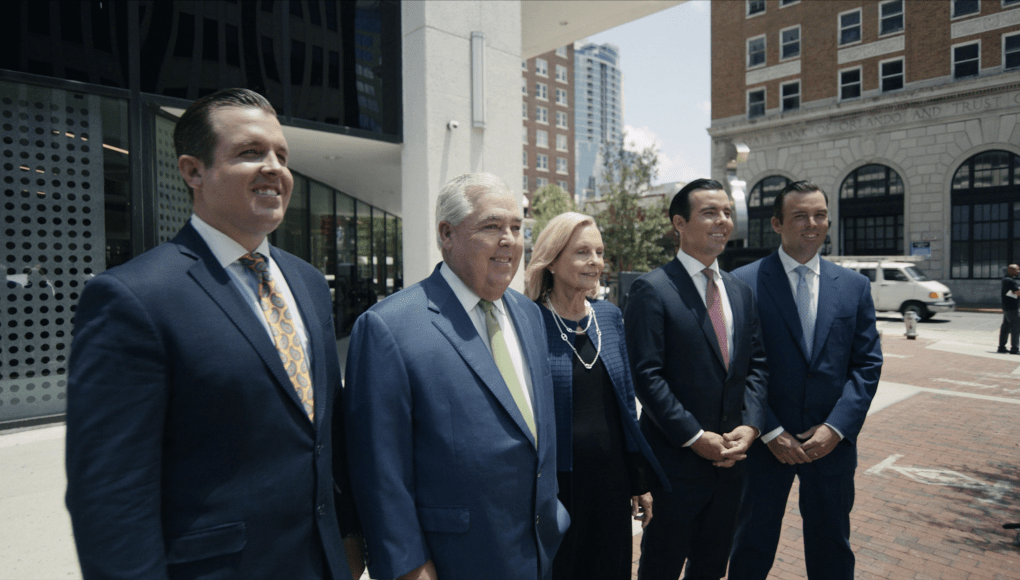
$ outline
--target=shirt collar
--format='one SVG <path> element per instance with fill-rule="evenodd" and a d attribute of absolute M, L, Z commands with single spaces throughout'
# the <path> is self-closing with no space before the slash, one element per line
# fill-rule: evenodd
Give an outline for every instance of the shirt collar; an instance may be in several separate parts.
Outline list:
<path fill-rule="evenodd" d="M 701 273 L 707 267 L 701 262 L 695 258 L 687 254 L 681 249 L 677 252 L 677 258 L 691 277 Z M 714 279 L 720 280 L 720 272 L 718 264 L 718 260 L 714 260 L 710 267 L 714 273 Z"/>
<path fill-rule="evenodd" d="M 781 246 L 778 251 L 779 257 L 787 274 L 792 272 L 801 264 L 787 254 Z M 820 258 L 817 252 L 807 263 L 803 264 L 816 275 L 819 275 L 820 265 Z"/>
<path fill-rule="evenodd" d="M 440 273 L 449 285 L 451 289 L 466 311 L 469 313 L 477 306 L 481 298 L 470 289 L 444 261 L 440 268 Z M 501 313 L 504 312 L 501 298 L 493 302 L 495 309 Z"/>
<path fill-rule="evenodd" d="M 246 249 L 228 236 L 202 220 L 199 216 L 193 213 L 190 219 L 192 225 L 207 244 L 219 264 L 224 268 L 235 262 L 239 258 L 248 253 Z M 265 256 L 268 262 L 270 256 L 270 245 L 265 237 L 255 251 Z"/>

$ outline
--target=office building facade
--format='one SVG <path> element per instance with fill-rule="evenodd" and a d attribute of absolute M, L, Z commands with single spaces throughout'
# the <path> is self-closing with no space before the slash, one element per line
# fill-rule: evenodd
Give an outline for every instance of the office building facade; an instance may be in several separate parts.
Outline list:
<path fill-rule="evenodd" d="M 712 176 L 723 179 L 733 143 L 746 143 L 751 153 L 738 170 L 748 189 L 748 248 L 767 249 L 778 247 L 779 239 L 769 224 L 774 194 L 792 180 L 809 179 L 828 192 L 831 221 L 829 252 L 844 255 L 913 255 L 921 257 L 920 268 L 949 285 L 958 303 L 994 303 L 1002 268 L 1020 257 L 1020 0 L 880 1 L 747 0 L 712 3 Z"/>
<path fill-rule="evenodd" d="M 600 198 L 599 185 L 601 181 L 602 165 L 601 148 L 605 142 L 620 143 L 623 138 L 623 79 L 619 65 L 620 61 L 619 48 L 611 44 L 600 45 L 588 43 L 574 48 L 574 82 L 575 106 L 574 127 L 576 143 L 576 191 L 579 202 Z"/>
<path fill-rule="evenodd" d="M 522 60 L 522 122 L 523 166 L 522 189 L 529 203 L 534 192 L 547 185 L 557 185 L 571 196 L 575 192 L 574 167 L 574 111 L 573 70 L 574 66 L 573 45 L 567 45 L 526 60 Z"/>

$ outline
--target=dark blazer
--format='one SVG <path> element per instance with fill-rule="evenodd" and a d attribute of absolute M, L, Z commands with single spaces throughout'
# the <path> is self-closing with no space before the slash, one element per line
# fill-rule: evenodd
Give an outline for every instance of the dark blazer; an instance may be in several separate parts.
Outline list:
<path fill-rule="evenodd" d="M 813 463 L 822 474 L 852 473 L 857 466 L 856 441 L 877 388 L 883 359 L 875 323 L 875 313 L 868 280 L 865 276 L 822 259 L 820 263 L 818 306 L 811 359 L 807 359 L 805 338 L 788 277 L 778 252 L 735 271 L 734 275 L 749 284 L 754 290 L 762 323 L 766 353 L 770 366 L 764 434 L 781 426 L 791 434 L 800 434 L 816 424 L 829 423 L 845 437 L 829 455 Z"/>
<path fill-rule="evenodd" d="M 522 295 L 510 289 L 501 297 L 517 332 L 532 383 L 534 416 L 538 433 L 537 445 L 478 330 L 437 267 L 430 277 L 381 301 L 359 317 L 352 332 L 347 362 L 345 395 L 352 485 L 361 512 L 372 577 L 386 579 L 405 573 L 432 559 L 442 580 L 531 580 L 550 577 L 552 559 L 570 519 L 557 499 L 555 423 L 546 339 L 538 307 Z"/>
<path fill-rule="evenodd" d="M 633 494 L 648 492 L 651 486 L 669 489 L 667 478 L 638 426 L 634 389 L 626 343 L 624 339 L 622 314 L 617 306 L 602 300 L 589 300 L 602 334 L 602 347 L 600 357 L 607 371 L 617 400 L 627 451 L 642 456 L 659 481 L 643 481 L 637 486 L 644 489 Z M 573 350 L 562 339 L 551 311 L 540 303 L 549 347 L 549 363 L 553 380 L 556 416 L 557 438 L 557 470 L 562 471 L 572 471 L 573 411 L 573 372 L 575 357 Z M 593 345 L 599 345 L 599 339 L 596 333 L 596 324 L 591 324 L 586 333 Z M 567 334 L 571 344 L 575 344 L 575 335 Z"/>
<path fill-rule="evenodd" d="M 86 285 L 75 315 L 75 333 L 69 364 L 66 465 L 68 480 L 67 501 L 84 578 L 320 578 L 327 562 L 331 578 L 350 579 L 334 505 L 333 469 L 335 460 L 341 489 L 345 484 L 343 446 L 334 458 L 331 426 L 341 378 L 332 323 L 329 291 L 322 274 L 306 263 L 273 247 L 271 252 L 288 283 L 308 332 L 315 406 L 314 425 L 304 413 L 271 338 L 195 229 L 189 224 L 171 241 L 96 277 Z M 352 516 L 353 508 L 347 505 L 341 512 Z"/>
<path fill-rule="evenodd" d="M 629 294 L 624 326 L 637 396 L 642 404 L 641 429 L 666 473 L 671 478 L 694 479 L 735 478 L 743 474 L 743 461 L 730 468 L 719 469 L 683 445 L 702 430 L 723 434 L 741 425 L 763 428 L 765 388 L 768 373 L 761 341 L 761 331 L 750 288 L 724 271 L 721 276 L 733 313 L 734 344 L 727 371 L 705 304 L 691 278 L 677 258 L 642 276 L 632 284 Z"/>

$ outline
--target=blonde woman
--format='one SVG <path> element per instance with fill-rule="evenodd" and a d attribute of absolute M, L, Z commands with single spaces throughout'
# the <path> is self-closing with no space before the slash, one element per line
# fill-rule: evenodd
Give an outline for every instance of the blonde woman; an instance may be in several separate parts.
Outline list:
<path fill-rule="evenodd" d="M 557 465 L 560 500 L 571 514 L 571 525 L 553 561 L 553 580 L 580 578 L 629 579 L 631 575 L 632 547 L 631 517 L 642 520 L 643 527 L 652 519 L 651 487 L 665 486 L 665 476 L 638 427 L 631 373 L 624 340 L 621 311 L 613 304 L 595 299 L 603 269 L 604 244 L 592 217 L 570 211 L 552 219 L 538 237 L 525 275 L 526 295 L 540 305 L 548 335 L 550 368 L 553 376 L 557 439 Z"/>

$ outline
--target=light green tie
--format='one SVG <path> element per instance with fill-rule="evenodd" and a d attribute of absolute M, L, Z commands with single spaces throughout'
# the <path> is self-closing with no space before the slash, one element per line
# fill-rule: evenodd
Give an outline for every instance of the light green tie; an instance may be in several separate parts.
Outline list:
<path fill-rule="evenodd" d="M 534 436 L 537 446 L 537 433 L 532 411 L 525 398 L 522 386 L 516 373 L 500 326 L 496 317 L 493 303 L 486 300 L 480 300 L 479 303 L 486 315 L 486 323 L 488 336 L 494 360 L 514 400 L 522 414 L 527 425 Z"/>

